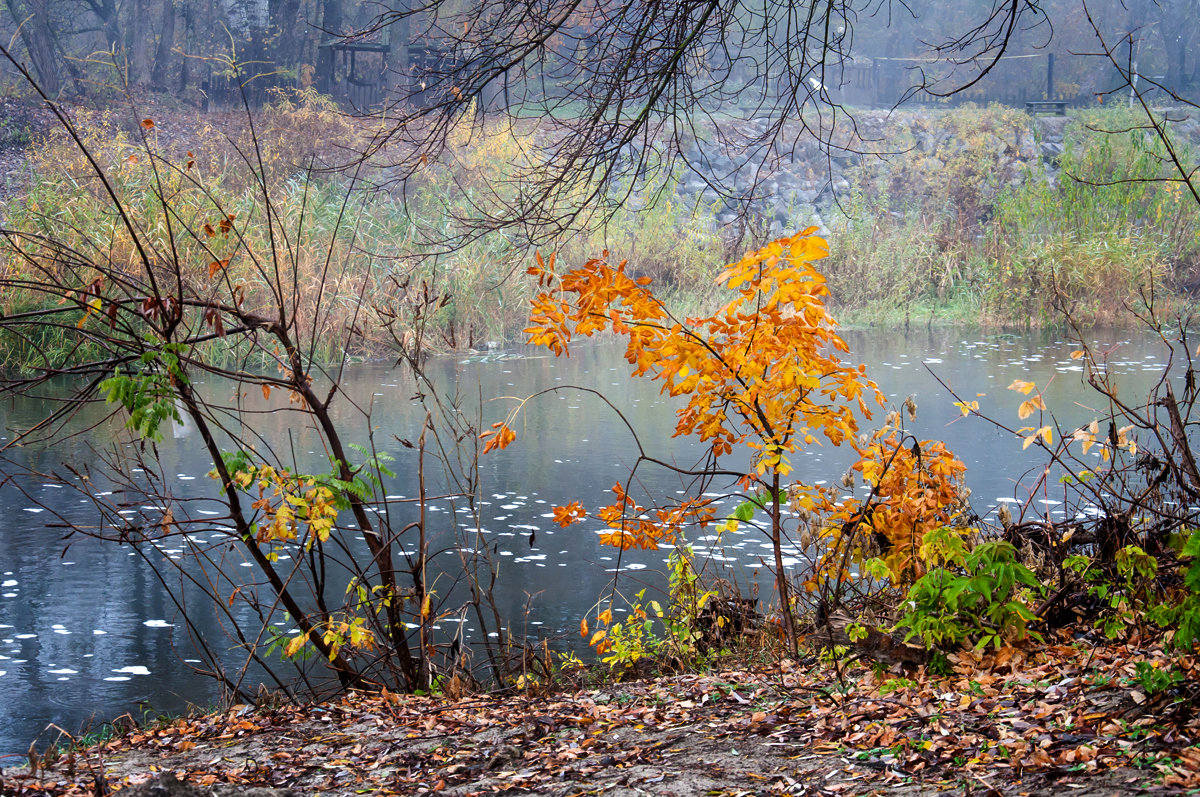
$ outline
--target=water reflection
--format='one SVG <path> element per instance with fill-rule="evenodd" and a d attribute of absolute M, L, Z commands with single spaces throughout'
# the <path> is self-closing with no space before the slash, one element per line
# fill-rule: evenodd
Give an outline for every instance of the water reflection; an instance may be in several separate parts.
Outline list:
<path fill-rule="evenodd" d="M 579 347 L 569 359 L 530 355 L 444 358 L 433 367 L 441 384 L 458 385 L 468 414 L 480 405 L 485 425 L 502 418 L 512 404 L 504 398 L 557 387 L 526 407 L 517 429 L 518 443 L 483 460 L 483 493 L 477 503 L 479 532 L 500 559 L 498 606 L 515 631 L 536 636 L 570 633 L 620 567 L 627 593 L 660 581 L 668 551 L 618 553 L 599 545 L 594 525 L 559 529 L 551 520 L 551 506 L 575 499 L 593 507 L 608 501 L 606 490 L 627 474 L 637 447 L 619 418 L 599 398 L 570 386 L 602 391 L 635 427 L 649 454 L 691 466 L 701 453 L 685 440 L 673 440 L 674 406 L 652 382 L 631 381 L 619 347 Z M 156 576 L 129 547 L 77 539 L 64 549 L 62 523 L 102 523 L 82 491 L 105 492 L 104 482 L 75 483 L 76 490 L 34 480 L 0 488 L 0 508 L 7 521 L 0 529 L 0 755 L 20 752 L 51 722 L 73 730 L 91 718 L 101 720 L 137 710 L 138 700 L 164 711 L 214 699 L 214 685 L 190 671 L 188 637 Z M 911 428 L 919 438 L 941 438 L 967 465 L 975 512 L 989 516 L 1003 501 L 1028 501 L 1029 473 L 1040 474 L 1042 462 L 1021 450 L 1021 441 L 973 418 L 962 418 L 939 379 L 966 398 L 979 401 L 981 412 L 1015 423 L 1018 399 L 1007 387 L 1015 378 L 1036 381 L 1064 429 L 1089 421 L 1094 396 L 1082 387 L 1080 365 L 1069 357 L 1072 346 L 1051 336 L 980 335 L 935 330 L 906 335 L 876 331 L 845 333 L 853 352 L 894 402 L 914 394 L 920 413 Z M 419 436 L 423 416 L 412 383 L 387 366 L 365 365 L 349 370 L 343 383 L 350 400 L 374 407 L 369 430 L 347 403 L 338 406 L 335 417 L 353 429 L 352 442 L 370 441 L 395 458 L 396 479 L 386 485 L 392 526 L 412 519 L 416 454 L 397 441 Z M 174 495 L 189 499 L 193 518 L 220 512 L 194 430 L 182 423 L 158 447 L 158 461 Z M 293 452 L 300 470 L 326 470 L 325 456 L 282 397 L 245 396 L 242 401 L 254 415 L 263 442 Z M 1132 395 L 1145 388 L 1160 374 L 1165 355 L 1153 338 L 1116 333 L 1096 338 Z M 743 527 L 741 533 L 693 540 L 717 565 L 744 582 L 764 576 L 769 547 L 763 537 Z M 110 442 L 95 434 L 48 446 L 31 444 L 13 452 L 26 466 L 46 472 L 91 464 Z M 459 497 L 430 504 L 432 546 L 451 573 L 459 556 L 457 530 L 476 528 L 468 503 Z M 852 451 L 816 446 L 792 459 L 800 479 L 834 483 L 852 460 Z M 45 403 L 30 401 L 4 404 L 4 435 L 36 421 Z M 677 476 L 643 468 L 638 483 L 652 494 L 674 493 L 688 488 Z M 1052 517 L 1062 516 L 1061 497 L 1046 487 L 1033 506 Z M 112 495 L 125 513 L 153 518 L 134 494 Z M 443 633 L 475 624 L 468 615 L 441 621 Z M 219 544 L 222 536 L 197 534 L 191 544 Z M 228 397 L 230 385 L 211 384 L 198 387 Z M 215 624 L 197 631 L 215 641 L 223 638 Z M 435 576 L 434 588 L 449 590 L 449 575 Z M 181 556 L 185 540 L 164 555 Z M 731 486 L 718 483 L 708 488 L 718 494 Z M 798 564 L 802 552 L 785 552 Z"/>

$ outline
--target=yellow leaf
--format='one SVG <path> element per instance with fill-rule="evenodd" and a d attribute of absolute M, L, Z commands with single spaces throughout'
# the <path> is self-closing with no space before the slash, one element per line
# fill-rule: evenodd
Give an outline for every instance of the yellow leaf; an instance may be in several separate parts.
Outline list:
<path fill-rule="evenodd" d="M 598 615 L 598 622 L 607 625 L 611 624 L 612 620 L 612 613 L 610 609 L 606 609 Z"/>
<path fill-rule="evenodd" d="M 594 646 L 598 643 L 602 641 L 606 638 L 607 634 L 606 630 L 602 629 L 596 631 L 589 642 L 589 646 Z"/>
<path fill-rule="evenodd" d="M 431 613 L 431 594 L 426 594 L 423 600 L 421 610 L 421 615 L 422 619 L 428 619 Z"/>
<path fill-rule="evenodd" d="M 1034 382 L 1028 382 L 1017 379 L 1012 382 L 1007 389 L 1019 391 L 1025 394 L 1030 393 L 1036 386 Z"/>
<path fill-rule="evenodd" d="M 979 411 L 979 401 L 955 401 L 954 406 L 959 408 L 964 418 L 971 414 L 972 411 Z"/>
<path fill-rule="evenodd" d="M 284 654 L 285 658 L 289 658 L 295 655 L 303 646 L 307 640 L 307 634 L 300 634 L 293 638 L 287 645 L 284 650 Z"/>
<path fill-rule="evenodd" d="M 1028 417 L 1036 410 L 1046 411 L 1046 407 L 1040 394 L 1036 394 L 1030 399 L 1021 404 L 1018 412 L 1019 418 L 1023 420 Z"/>
<path fill-rule="evenodd" d="M 1084 355 L 1084 350 L 1076 350 L 1071 352 L 1070 357 L 1073 360 L 1082 358 Z"/>

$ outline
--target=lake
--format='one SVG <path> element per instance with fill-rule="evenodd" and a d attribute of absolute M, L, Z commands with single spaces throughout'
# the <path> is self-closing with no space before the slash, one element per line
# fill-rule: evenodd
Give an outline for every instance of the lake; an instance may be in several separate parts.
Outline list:
<path fill-rule="evenodd" d="M 0 529 L 0 756 L 24 754 L 34 736 L 51 741 L 50 723 L 72 732 L 116 717 L 208 705 L 218 698 L 214 683 L 193 673 L 187 633 L 154 571 L 129 547 L 84 538 L 64 542 L 61 521 L 92 522 L 89 501 L 44 479 L 0 487 L 0 509 L 7 521 Z M 551 506 L 578 499 L 591 509 L 608 501 L 607 489 L 626 474 L 636 447 L 611 410 L 595 397 L 565 388 L 537 399 L 521 417 L 513 446 L 483 458 L 480 524 L 501 558 L 498 603 L 513 630 L 554 640 L 578 640 L 578 625 L 620 568 L 624 594 L 659 583 L 667 551 L 624 554 L 598 545 L 595 524 L 559 529 L 550 519 Z M 934 373 L 987 414 L 1017 427 L 1018 394 L 1005 388 L 1016 378 L 1036 381 L 1063 428 L 1090 421 L 1097 397 L 1081 384 L 1082 368 L 1069 354 L 1075 345 L 1047 334 L 1016 335 L 936 330 L 908 334 L 875 330 L 844 333 L 853 354 L 896 405 L 913 393 L 920 412 L 909 428 L 920 438 L 942 439 L 966 464 L 973 509 L 992 518 L 1000 502 L 1026 501 L 1043 462 L 1019 440 L 974 417 L 963 418 Z M 616 345 L 579 346 L 568 360 L 526 350 L 436 359 L 430 366 L 441 384 L 457 384 L 464 395 L 482 397 L 483 427 L 503 417 L 515 398 L 549 387 L 577 385 L 602 391 L 636 427 L 649 454 L 691 465 L 698 451 L 686 441 L 672 440 L 675 403 L 659 394 L 657 383 L 628 379 L 628 367 Z M 396 459 L 397 480 L 384 486 L 397 503 L 416 495 L 414 455 L 395 440 L 417 436 L 424 414 L 412 400 L 413 386 L 398 369 L 358 364 L 342 381 L 349 398 L 373 405 L 374 440 Z M 1122 395 L 1139 395 L 1162 373 L 1167 352 L 1151 335 L 1093 332 L 1098 349 L 1109 351 L 1109 368 L 1122 376 Z M 174 494 L 195 499 L 200 513 L 216 488 L 193 430 L 176 426 L 157 449 Z M 691 540 L 712 564 L 744 584 L 769 584 L 763 565 L 770 544 L 752 529 Z M 11 457 L 46 472 L 68 465 L 82 466 L 111 440 L 94 437 L 10 450 Z M 836 483 L 852 459 L 853 451 L 825 446 L 793 457 L 796 476 L 808 481 Z M 4 440 L 39 417 L 46 403 L 32 399 L 2 404 Z M 320 462 L 319 452 L 306 450 L 304 436 L 289 437 L 285 415 L 262 415 L 262 435 L 297 446 L 297 461 Z M 1052 483 L 1030 501 L 1031 510 L 1058 518 L 1063 512 L 1062 488 Z M 431 507 L 431 528 L 440 524 L 445 534 L 467 522 L 448 501 Z M 646 488 L 662 493 L 683 490 L 677 477 L 646 472 Z M 184 550 L 166 548 L 163 556 L 181 556 Z M 201 622 L 196 632 L 217 634 Z M 365 441 L 366 428 L 351 435 Z"/>

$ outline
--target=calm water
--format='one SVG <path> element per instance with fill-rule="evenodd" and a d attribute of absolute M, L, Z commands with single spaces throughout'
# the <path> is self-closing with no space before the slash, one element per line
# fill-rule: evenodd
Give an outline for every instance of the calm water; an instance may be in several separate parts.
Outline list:
<path fill-rule="evenodd" d="M 19 754 L 52 723 L 71 731 L 127 713 L 140 717 L 141 705 L 168 712 L 215 700 L 213 683 L 191 672 L 189 642 L 174 607 L 151 569 L 128 547 L 82 539 L 64 543 L 61 521 L 92 522 L 87 500 L 36 478 L 0 489 L 0 721 L 0 756 Z M 626 430 L 597 398 L 568 390 L 549 394 L 527 408 L 514 446 L 484 459 L 481 523 L 501 556 L 499 605 L 511 626 L 532 636 L 569 637 L 618 569 L 615 552 L 598 546 L 593 528 L 558 529 L 549 519 L 551 506 L 576 498 L 593 507 L 606 500 L 605 490 L 627 473 L 634 447 Z M 1016 378 L 1052 384 L 1045 397 L 1064 427 L 1089 421 L 1095 397 L 1081 386 L 1079 365 L 1068 357 L 1073 346 L 1053 338 L 936 331 L 908 336 L 890 332 L 846 333 L 853 355 L 896 403 L 915 393 L 920 413 L 910 429 L 922 438 L 941 438 L 967 465 L 974 509 L 980 516 L 994 513 L 1000 501 L 1024 500 L 1041 463 L 1015 440 L 975 418 L 963 419 L 927 367 L 970 400 L 979 399 L 981 410 L 1016 426 L 1017 394 L 1004 388 Z M 638 430 L 649 454 L 691 465 L 697 453 L 684 441 L 671 441 L 674 408 L 651 382 L 630 382 L 619 347 L 583 347 L 569 359 L 517 354 L 436 362 L 441 381 L 456 381 L 465 394 L 489 397 L 519 396 L 557 385 L 582 385 L 603 391 Z M 343 381 L 350 396 L 374 404 L 375 441 L 396 457 L 398 479 L 386 489 L 392 497 L 416 494 L 411 454 L 392 439 L 416 437 L 423 417 L 399 371 L 379 366 L 358 366 Z M 185 425 L 160 445 L 159 456 L 176 495 L 206 500 L 215 494 L 195 435 Z M 1127 390 L 1143 390 L 1161 373 L 1166 353 L 1151 337 L 1097 335 Z M 746 582 L 762 577 L 762 559 L 770 552 L 765 540 L 749 531 L 723 538 L 721 548 L 711 551 L 713 563 Z M 794 457 L 797 475 L 807 480 L 836 482 L 851 460 L 851 451 L 824 447 Z M 46 472 L 67 463 L 80 466 L 96 456 L 85 439 L 49 448 L 25 447 L 18 455 Z M 667 552 L 626 555 L 620 563 L 627 594 L 638 591 L 637 580 L 656 583 Z M 4 436 L 36 419 L 42 402 L 1 405 Z M 431 522 L 448 530 L 463 523 L 448 505 L 432 507 Z M 645 483 L 656 492 L 682 490 L 677 478 L 646 472 Z M 287 439 L 284 416 L 262 416 L 265 436 Z M 501 418 L 511 404 L 501 399 L 483 402 L 484 425 Z M 1050 515 L 1063 512 L 1053 491 L 1035 497 L 1034 508 Z M 308 453 L 303 435 L 291 439 L 302 462 Z M 715 537 L 694 540 L 699 550 L 715 544 Z M 214 627 L 199 626 L 199 633 L 218 635 Z M 199 500 L 196 511 L 217 513 Z M 179 556 L 183 549 L 166 549 L 165 556 Z"/>

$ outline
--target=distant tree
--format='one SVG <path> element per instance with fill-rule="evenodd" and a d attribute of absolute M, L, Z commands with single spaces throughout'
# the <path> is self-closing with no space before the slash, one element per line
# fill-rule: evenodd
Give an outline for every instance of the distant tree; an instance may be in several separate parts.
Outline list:
<path fill-rule="evenodd" d="M 1146 4 L 1145 12 L 1153 18 L 1164 47 L 1165 63 L 1164 85 L 1172 91 L 1178 93 L 1192 88 L 1196 77 L 1198 61 L 1194 49 L 1200 36 L 1200 0 L 1158 0 L 1152 4 Z"/>
<path fill-rule="evenodd" d="M 49 0 L 6 0 L 6 7 L 20 34 L 20 41 L 28 56 L 33 71 L 45 92 L 50 96 L 57 96 L 62 88 L 59 67 L 60 52 L 52 28 L 52 19 Z"/>
<path fill-rule="evenodd" d="M 854 123 L 839 96 L 859 30 L 891 26 L 895 18 L 914 13 L 909 3 L 858 4 L 845 0 L 777 0 L 763 4 L 709 0 L 643 0 L 629 4 L 583 0 L 564 4 L 537 0 L 486 0 L 471 4 L 434 0 L 424 4 L 394 7 L 375 20 L 378 28 L 407 25 L 412 40 L 429 52 L 421 76 L 402 89 L 388 115 L 392 132 L 380 142 L 400 140 L 408 144 L 401 174 L 412 174 L 437 155 L 447 134 L 472 107 L 476 113 L 494 107 L 498 95 L 519 115 L 553 119 L 556 131 L 519 182 L 524 186 L 509 211 L 478 220 L 484 229 L 516 228 L 536 240 L 540 233 L 575 226 L 586 208 L 610 209 L 625 201 L 629 186 L 657 170 L 681 168 L 705 180 L 730 202 L 751 198 L 776 162 L 805 137 L 815 137 L 835 153 L 846 144 L 837 134 Z M 956 28 L 930 52 L 947 64 L 972 64 L 969 77 L 953 71 L 934 87 L 932 76 L 920 85 L 947 94 L 988 74 L 1018 34 L 1044 22 L 1040 0 L 995 0 L 954 11 Z M 737 153 L 730 159 L 718 155 L 726 145 Z"/>

